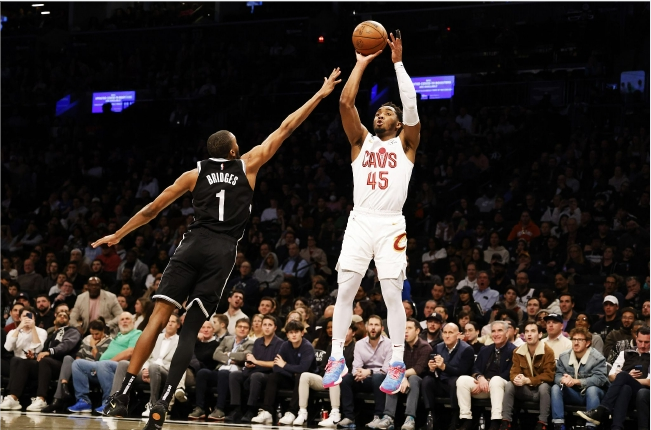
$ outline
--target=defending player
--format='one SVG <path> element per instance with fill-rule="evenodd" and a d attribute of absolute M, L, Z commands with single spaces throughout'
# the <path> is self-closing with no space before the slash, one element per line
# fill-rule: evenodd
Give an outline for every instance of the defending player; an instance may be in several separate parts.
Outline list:
<path fill-rule="evenodd" d="M 356 53 L 357 62 L 342 92 L 340 100 L 340 111 L 344 130 L 351 144 L 351 154 L 354 183 L 354 208 L 350 215 L 337 265 L 339 290 L 333 318 L 333 338 L 332 355 L 329 359 L 323 381 L 325 388 L 339 384 L 347 371 L 343 357 L 343 344 L 347 328 L 346 322 L 351 318 L 353 300 L 371 259 L 375 261 L 388 312 L 388 327 L 392 345 L 392 356 L 389 371 L 381 386 L 382 392 L 394 394 L 401 390 L 401 384 L 408 387 L 403 359 L 406 318 L 401 296 L 403 282 L 406 275 L 406 227 L 402 209 L 407 196 L 408 186 L 420 138 L 420 127 L 415 89 L 402 63 L 402 41 L 398 29 L 396 36 L 390 34 L 389 44 L 398 82 L 403 110 L 392 103 L 386 103 L 376 112 L 373 124 L 375 137 L 362 124 L 354 104 L 363 72 L 373 59 L 382 51 L 366 56 Z"/>
<path fill-rule="evenodd" d="M 207 143 L 210 158 L 197 163 L 197 168 L 183 174 L 154 200 L 135 215 L 118 231 L 95 242 L 94 247 L 104 244 L 114 245 L 130 232 L 154 219 L 158 213 L 188 191 L 192 192 L 195 212 L 194 220 L 164 271 L 157 293 L 153 297 L 156 303 L 148 324 L 136 344 L 126 376 L 119 391 L 110 396 L 103 413 L 108 416 L 127 416 L 130 389 L 136 376 L 153 350 L 157 336 L 166 324 L 173 311 L 187 301 L 187 311 L 178 347 L 174 355 L 162 397 L 151 409 L 146 430 L 159 430 L 165 420 L 167 408 L 177 386 L 191 359 L 197 334 L 205 320 L 214 312 L 235 262 L 237 244 L 243 235 L 250 213 L 251 201 L 258 171 L 276 152 L 280 146 L 341 80 L 337 80 L 341 72 L 337 68 L 326 78 L 322 88 L 300 108 L 289 116 L 264 142 L 240 157 L 238 144 L 234 135 L 224 129 L 210 136 Z"/>

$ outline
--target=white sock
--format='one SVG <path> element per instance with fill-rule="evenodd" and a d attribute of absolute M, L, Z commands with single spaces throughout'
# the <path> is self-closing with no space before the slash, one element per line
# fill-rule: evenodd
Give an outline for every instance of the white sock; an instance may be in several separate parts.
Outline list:
<path fill-rule="evenodd" d="M 337 339 L 333 338 L 332 343 L 332 349 L 331 356 L 338 360 L 342 358 L 343 358 L 343 353 L 344 339 Z"/>
<path fill-rule="evenodd" d="M 337 408 L 333 408 L 330 413 L 332 415 L 339 415 L 340 413 L 339 409 Z"/>
<path fill-rule="evenodd" d="M 305 415 L 309 414 L 308 413 L 307 409 L 302 408 L 300 409 L 299 410 L 299 415 L 303 414 Z"/>
<path fill-rule="evenodd" d="M 404 350 L 404 344 L 400 344 L 400 345 L 393 344 L 392 347 L 392 356 L 390 362 L 391 363 L 398 361 L 396 362 L 403 362 Z"/>

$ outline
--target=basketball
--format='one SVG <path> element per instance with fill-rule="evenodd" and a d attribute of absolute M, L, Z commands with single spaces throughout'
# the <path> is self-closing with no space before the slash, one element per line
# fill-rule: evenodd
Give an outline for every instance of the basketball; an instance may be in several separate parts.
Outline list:
<path fill-rule="evenodd" d="M 356 51 L 363 55 L 371 55 L 384 48 L 387 43 L 387 33 L 384 27 L 379 22 L 373 21 L 364 21 L 355 27 L 352 37 L 352 41 Z"/>

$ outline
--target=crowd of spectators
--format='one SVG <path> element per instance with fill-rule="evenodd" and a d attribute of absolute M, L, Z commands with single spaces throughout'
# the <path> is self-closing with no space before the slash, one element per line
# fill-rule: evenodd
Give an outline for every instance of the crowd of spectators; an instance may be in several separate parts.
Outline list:
<path fill-rule="evenodd" d="M 182 173 L 206 157 L 205 138 L 218 127 L 233 130 L 244 149 L 262 141 L 282 111 L 272 104 L 288 77 L 279 64 L 299 64 L 302 57 L 291 41 L 248 43 L 243 51 L 236 43 L 189 40 L 183 34 L 169 47 L 141 45 L 101 59 L 92 49 L 67 50 L 64 55 L 46 51 L 37 65 L 14 51 L 2 65 L 3 103 L 10 106 L 2 118 L 2 229 L 3 386 L 8 409 L 16 409 L 24 392 L 37 393 L 29 408 L 91 412 L 90 385 L 98 383 L 106 400 L 154 306 L 151 300 L 165 268 L 193 218 L 192 196 L 187 195 L 114 247 L 91 248 L 95 240 L 116 230 Z M 461 107 L 422 100 L 419 105 L 422 135 L 406 205 L 408 278 L 405 282 L 405 312 L 416 323 L 407 325 L 413 371 L 408 380 L 422 377 L 426 408 L 434 408 L 425 393 L 445 366 L 421 351 L 442 344 L 453 347 L 460 338 L 479 355 L 476 366 L 487 364 L 480 347 L 492 344 L 523 346 L 536 324 L 557 359 L 572 346 L 566 336 L 581 334 L 611 367 L 636 344 L 640 328 L 649 325 L 649 121 L 616 118 L 604 123 L 588 109 L 578 125 L 543 101 L 537 105 L 508 107 L 471 105 Z M 326 106 L 301 126 L 258 175 L 250 221 L 216 315 L 200 332 L 193 362 L 174 398 L 186 402 L 190 387 L 198 387 L 191 418 L 226 419 L 225 396 L 231 395 L 230 419 L 268 422 L 276 411 L 276 399 L 264 385 L 295 389 L 301 394 L 289 408 L 285 424 L 306 419 L 306 386 L 318 389 L 318 366 L 329 345 L 332 310 L 337 290 L 335 265 L 353 202 L 350 151 L 334 105 Z M 377 359 L 368 365 L 356 350 L 382 344 L 386 309 L 372 264 L 355 298 L 354 316 L 346 343 L 351 380 L 345 378 L 340 394 L 330 391 L 334 421 L 355 419 L 351 398 L 356 390 L 378 393 L 376 381 L 387 363 Z M 54 116 L 54 103 L 61 95 L 118 86 L 148 89 L 157 98 L 175 100 L 168 105 L 135 105 L 121 114 Z M 152 386 L 150 402 L 156 402 L 184 311 L 172 317 L 140 379 Z M 375 415 L 395 419 L 396 405 L 377 396 Z M 298 361 L 292 348 L 311 352 L 315 360 Z M 221 391 L 215 406 L 205 395 L 214 384 Z M 280 364 L 266 350 L 270 344 L 282 349 Z M 52 403 L 49 380 L 58 380 Z M 224 358 L 224 347 L 241 355 Z M 124 19 L 98 27 L 126 25 Z M 38 387 L 24 384 L 30 374 Z M 408 416 L 417 407 L 408 400 Z M 95 50 L 109 44 L 98 40 Z M 506 383 L 511 376 L 499 369 Z M 492 324 L 503 319 L 509 327 Z"/>

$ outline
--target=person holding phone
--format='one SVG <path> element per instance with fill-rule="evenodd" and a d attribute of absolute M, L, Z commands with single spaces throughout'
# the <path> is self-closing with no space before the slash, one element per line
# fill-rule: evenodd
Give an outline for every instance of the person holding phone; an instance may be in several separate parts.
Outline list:
<path fill-rule="evenodd" d="M 4 346 L 7 351 L 15 353 L 10 362 L 10 374 L 8 391 L 10 394 L 6 396 L 0 406 L 0 410 L 21 410 L 22 408 L 19 399 L 23 392 L 27 379 L 38 379 L 38 366 L 29 366 L 29 371 L 27 375 L 19 369 L 24 365 L 23 360 L 35 360 L 37 356 L 43 349 L 47 336 L 46 330 L 40 328 L 35 325 L 35 321 L 34 314 L 31 308 L 25 307 L 20 312 L 19 316 L 20 324 L 8 333 Z"/>
<path fill-rule="evenodd" d="M 644 389 L 648 389 L 650 385 L 649 373 L 650 363 L 649 359 L 650 333 L 649 327 L 643 327 L 638 330 L 636 338 L 637 348 L 620 352 L 608 376 L 611 384 L 599 406 L 587 411 L 579 411 L 578 415 L 597 426 L 607 419 L 612 414 L 612 422 L 611 429 L 623 429 L 627 411 L 631 400 L 637 401 L 637 395 Z M 649 422 L 648 407 L 639 412 L 646 410 L 646 417 L 640 417 L 641 422 Z"/>

